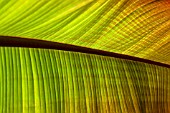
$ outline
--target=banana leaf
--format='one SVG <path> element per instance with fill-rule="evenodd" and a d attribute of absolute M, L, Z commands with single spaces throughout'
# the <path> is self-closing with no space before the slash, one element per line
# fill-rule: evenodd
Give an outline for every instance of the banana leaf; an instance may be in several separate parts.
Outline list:
<path fill-rule="evenodd" d="M 170 0 L 0 0 L 0 113 L 170 113 L 170 31 Z M 73 45 L 65 48 L 65 44 Z M 59 49 L 57 44 L 61 44 Z M 73 46 L 74 49 L 68 48 Z"/>

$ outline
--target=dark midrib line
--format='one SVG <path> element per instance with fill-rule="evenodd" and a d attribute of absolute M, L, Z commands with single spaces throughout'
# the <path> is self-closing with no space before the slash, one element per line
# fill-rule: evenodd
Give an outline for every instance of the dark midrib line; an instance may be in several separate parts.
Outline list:
<path fill-rule="evenodd" d="M 78 46 L 67 44 L 60 43 L 56 42 L 47 41 L 35 39 L 31 39 L 18 37 L 8 36 L 0 36 L 0 46 L 3 47 L 20 47 L 31 48 L 35 48 L 52 49 L 68 51 L 79 52 L 83 53 L 94 54 L 99 55 L 112 57 L 125 59 L 130 60 L 142 62 L 156 65 L 170 68 L 170 65 L 162 63 L 149 60 L 132 56 L 126 55 L 110 52 L 105 51 L 101 50 L 93 49 L 85 47 Z"/>

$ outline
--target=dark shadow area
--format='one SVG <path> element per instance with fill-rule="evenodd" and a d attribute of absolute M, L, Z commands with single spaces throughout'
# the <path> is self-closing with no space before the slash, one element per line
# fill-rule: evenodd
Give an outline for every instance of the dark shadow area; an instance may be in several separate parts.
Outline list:
<path fill-rule="evenodd" d="M 7 36 L 0 36 L 0 46 L 3 47 L 20 47 L 31 48 L 35 48 L 52 49 L 68 51 L 79 52 L 83 53 L 94 54 L 99 55 L 112 57 L 126 59 L 136 61 L 152 64 L 156 65 L 170 68 L 170 65 L 162 63 L 149 60 L 140 58 L 127 55 L 120 54 L 111 52 L 109 52 L 101 50 L 94 49 L 78 46 L 67 44 L 55 42 L 41 40 L 35 39 L 23 38 L 19 37 Z"/>

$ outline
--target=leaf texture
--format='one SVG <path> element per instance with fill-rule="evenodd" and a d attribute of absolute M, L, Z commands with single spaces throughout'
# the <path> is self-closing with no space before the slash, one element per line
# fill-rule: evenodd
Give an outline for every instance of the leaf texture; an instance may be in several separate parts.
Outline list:
<path fill-rule="evenodd" d="M 7 47 L 0 47 L 0 113 L 170 113 L 170 68 L 124 59 L 77 52 L 69 51 L 46 49 Z M 75 45 L 101 50 L 129 55 L 159 62 L 170 65 L 170 0 L 0 0 L 0 35 L 7 36 L 15 36 L 25 38 L 37 39 Z"/>
<path fill-rule="evenodd" d="M 108 51 L 129 55 L 152 60 L 168 64 L 170 64 L 170 21 L 170 4 L 169 0 L 40 0 L 0 0 L 0 35 L 27 37 L 38 39 L 53 41 L 77 45 L 92 48 Z"/>
<path fill-rule="evenodd" d="M 158 66 L 134 61 L 96 55 L 86 54 L 74 52 L 44 49 L 16 48 L 12 47 L 0 47 L 0 52 L 0 113 L 170 113 L 170 88 L 169 90 L 170 83 L 170 69 L 168 68 Z"/>

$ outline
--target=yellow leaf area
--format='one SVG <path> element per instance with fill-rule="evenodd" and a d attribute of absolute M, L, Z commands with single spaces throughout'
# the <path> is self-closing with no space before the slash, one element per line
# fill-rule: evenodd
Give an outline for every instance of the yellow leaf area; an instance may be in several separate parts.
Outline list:
<path fill-rule="evenodd" d="M 118 53 L 134 56 L 168 64 L 170 64 L 170 1 L 168 0 L 0 0 L 0 35 L 9 36 L 15 36 L 45 40 L 58 42 L 76 45 L 86 47 Z"/>

